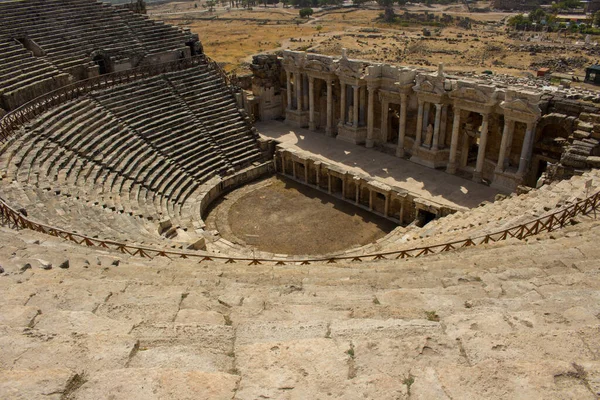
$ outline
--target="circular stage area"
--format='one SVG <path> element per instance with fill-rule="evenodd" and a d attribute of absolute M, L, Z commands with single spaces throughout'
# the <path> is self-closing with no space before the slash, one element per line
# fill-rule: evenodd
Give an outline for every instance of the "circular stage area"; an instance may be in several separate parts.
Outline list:
<path fill-rule="evenodd" d="M 231 242 L 263 251 L 281 254 L 326 254 L 370 243 L 384 236 L 396 227 L 394 223 L 339 199 L 293 181 L 277 176 L 247 185 L 226 195 L 216 203 L 206 218 L 207 228 L 217 230 L 223 238 Z"/>

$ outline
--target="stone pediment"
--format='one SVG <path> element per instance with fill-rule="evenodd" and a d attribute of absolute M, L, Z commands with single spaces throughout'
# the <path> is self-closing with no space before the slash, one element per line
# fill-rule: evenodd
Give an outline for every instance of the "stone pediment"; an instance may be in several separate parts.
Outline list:
<path fill-rule="evenodd" d="M 319 72 L 331 72 L 329 66 L 318 60 L 309 60 L 305 63 L 304 68 L 307 70 Z"/>
<path fill-rule="evenodd" d="M 439 95 L 445 94 L 444 85 L 444 78 L 430 75 L 417 75 L 416 80 L 416 85 L 412 88 L 417 92 Z"/>
<path fill-rule="evenodd" d="M 343 77 L 341 76 L 357 79 L 363 78 L 363 72 L 360 64 L 347 61 L 349 60 L 341 59 L 338 64 L 335 72 L 338 76 Z"/>
<path fill-rule="evenodd" d="M 507 111 L 529 114 L 536 116 L 541 115 L 541 110 L 539 106 L 539 102 L 542 94 L 530 92 L 520 92 L 516 90 L 508 90 L 506 93 L 505 101 L 502 102 L 500 106 Z"/>
<path fill-rule="evenodd" d="M 495 87 L 487 85 L 479 85 L 475 83 L 459 81 L 456 89 L 451 92 L 450 97 L 457 100 L 467 101 L 484 105 L 493 105 L 497 99 L 497 92 Z"/>
<path fill-rule="evenodd" d="M 537 104 L 532 104 L 525 101 L 521 99 L 517 99 L 509 102 L 506 101 L 502 102 L 500 106 L 506 111 L 510 111 L 528 114 L 535 115 L 541 115 L 541 110 Z"/>

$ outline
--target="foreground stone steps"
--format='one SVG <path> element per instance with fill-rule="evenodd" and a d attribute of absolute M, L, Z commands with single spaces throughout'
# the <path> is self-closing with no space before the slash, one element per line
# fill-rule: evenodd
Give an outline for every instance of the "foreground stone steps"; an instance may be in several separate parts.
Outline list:
<path fill-rule="evenodd" d="M 276 266 L 196 262 L 192 260 L 146 260 L 108 251 L 94 251 L 28 231 L 15 232 L 0 227 L 0 263 L 6 272 L 0 276 L 3 303 L 0 307 L 0 344 L 4 350 L 0 356 L 0 396 L 35 398 L 43 393 L 80 399 L 114 396 L 132 398 L 249 398 L 291 396 L 318 397 L 325 393 L 344 398 L 407 398 L 410 379 L 410 398 L 513 398 L 525 393 L 532 399 L 593 398 L 600 389 L 597 336 L 600 290 L 599 248 L 600 222 L 587 221 L 522 242 L 516 240 L 411 260 L 387 260 L 376 262 Z M 37 258 L 54 263 L 51 270 L 43 270 Z M 70 262 L 67 269 L 57 267 L 67 257 Z M 33 268 L 20 270 L 28 262 Z"/>

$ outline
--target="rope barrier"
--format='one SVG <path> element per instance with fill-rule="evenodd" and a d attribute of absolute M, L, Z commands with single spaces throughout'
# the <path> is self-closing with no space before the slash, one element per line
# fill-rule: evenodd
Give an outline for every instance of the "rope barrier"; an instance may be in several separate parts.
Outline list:
<path fill-rule="evenodd" d="M 242 262 L 252 265 L 272 264 L 277 265 L 295 264 L 308 265 L 315 263 L 336 263 L 340 261 L 356 262 L 414 258 L 497 242 L 513 238 L 521 240 L 538 234 L 542 232 L 550 232 L 565 226 L 569 220 L 578 215 L 585 215 L 593 213 L 596 218 L 596 212 L 600 207 L 600 191 L 589 197 L 555 212 L 516 226 L 492 233 L 475 237 L 470 237 L 450 242 L 401 250 L 395 250 L 370 254 L 346 256 L 333 256 L 301 259 L 275 258 L 261 258 L 239 257 L 213 254 L 205 252 L 187 252 L 152 248 L 132 245 L 121 242 L 99 239 L 90 237 L 33 221 L 8 205 L 4 200 L 0 198 L 0 223 L 13 229 L 28 229 L 74 242 L 80 245 L 116 250 L 129 255 L 152 259 L 158 257 L 189 259 L 199 259 L 198 263 L 220 261 L 228 264 Z"/>

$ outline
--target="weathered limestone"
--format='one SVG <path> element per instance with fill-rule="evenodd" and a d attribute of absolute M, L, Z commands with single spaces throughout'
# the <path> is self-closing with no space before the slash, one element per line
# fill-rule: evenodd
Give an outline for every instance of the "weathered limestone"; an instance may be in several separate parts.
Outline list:
<path fill-rule="evenodd" d="M 323 190 L 330 194 L 365 208 L 399 224 L 408 224 L 414 221 L 419 222 L 419 209 L 423 210 L 437 218 L 450 214 L 457 211 L 445 205 L 423 199 L 402 189 L 396 188 L 368 177 L 358 176 L 332 165 L 317 160 L 308 153 L 291 149 L 278 148 L 275 154 L 276 171 L 310 186 Z M 301 179 L 296 172 L 296 165 L 301 165 L 303 171 Z M 319 176 L 326 176 L 327 184 L 324 188 L 320 182 Z M 289 169 L 285 165 L 292 165 L 291 176 Z M 361 193 L 368 193 L 366 199 Z M 314 180 L 308 176 L 316 176 Z"/>
<path fill-rule="evenodd" d="M 388 148 L 399 157 L 408 157 L 411 161 L 433 168 L 444 168 L 449 174 L 460 172 L 471 176 L 474 181 L 489 183 L 506 190 L 514 190 L 518 184 L 530 183 L 537 168 L 530 170 L 536 137 L 536 123 L 541 117 L 540 107 L 541 93 L 519 88 L 499 88 L 482 82 L 459 79 L 445 73 L 441 64 L 436 72 L 419 72 L 410 69 L 349 59 L 344 55 L 339 58 L 286 50 L 281 63 L 287 74 L 288 86 L 292 75 L 295 83 L 303 73 L 307 75 L 309 84 L 320 78 L 327 82 L 327 110 L 320 111 L 315 98 L 310 102 L 308 115 L 301 115 L 288 108 L 286 121 L 297 126 L 307 126 L 312 130 L 320 130 L 341 140 L 370 147 Z M 507 169 L 498 163 L 496 149 L 504 148 L 504 163 L 512 164 L 513 153 L 508 150 L 512 143 L 525 143 L 519 150 L 522 155 L 518 170 Z M 500 119 L 515 121 L 530 125 L 528 130 L 517 129 L 502 142 Z M 327 113 L 327 126 L 323 129 L 316 126 L 314 116 L 321 111 Z M 336 124 L 332 118 L 335 96 L 340 117 Z M 397 131 L 390 132 L 391 126 L 398 126 Z"/>

